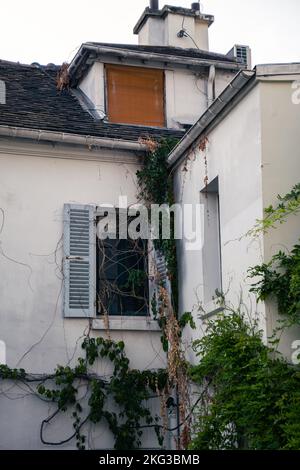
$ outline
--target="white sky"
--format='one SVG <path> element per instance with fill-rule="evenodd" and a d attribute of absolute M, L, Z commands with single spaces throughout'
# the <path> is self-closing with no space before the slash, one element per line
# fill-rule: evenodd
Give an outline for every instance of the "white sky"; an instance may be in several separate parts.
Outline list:
<path fill-rule="evenodd" d="M 82 1 L 54 0 L 2 0 L 0 4 L 0 59 L 29 63 L 36 62 L 43 64 L 51 62 L 58 64 L 71 59 L 80 44 L 87 41 L 130 43 L 137 43 L 137 36 L 133 36 L 132 29 L 145 7 L 149 4 L 148 0 L 86 0 Z M 215 22 L 210 29 L 210 51 L 225 53 L 236 43 L 247 44 L 252 48 L 253 64 L 277 62 L 300 62 L 300 0 L 202 0 L 203 12 L 215 15 Z M 167 4 L 186 7 L 190 7 L 192 0 L 166 0 Z M 160 0 L 160 7 L 165 3 Z"/>

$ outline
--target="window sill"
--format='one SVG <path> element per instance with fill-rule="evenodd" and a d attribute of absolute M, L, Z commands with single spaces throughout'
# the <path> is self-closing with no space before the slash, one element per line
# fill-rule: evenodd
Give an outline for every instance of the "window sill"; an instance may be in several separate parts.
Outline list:
<path fill-rule="evenodd" d="M 109 330 L 114 331 L 157 331 L 157 332 L 161 331 L 157 321 L 152 319 L 147 318 L 129 317 L 109 317 Z M 107 330 L 107 321 L 99 318 L 100 319 L 94 319 L 92 323 L 92 329 L 97 330 Z"/>

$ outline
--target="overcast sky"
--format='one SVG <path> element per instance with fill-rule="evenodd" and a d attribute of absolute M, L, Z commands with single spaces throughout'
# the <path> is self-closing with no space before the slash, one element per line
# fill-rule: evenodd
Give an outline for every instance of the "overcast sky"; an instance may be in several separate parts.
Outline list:
<path fill-rule="evenodd" d="M 70 61 L 79 45 L 87 41 L 130 43 L 137 43 L 137 37 L 132 34 L 133 27 L 144 9 L 150 3 L 146 0 L 85 0 L 80 2 L 75 0 L 8 0 L 0 2 L 0 59 L 29 63 L 36 62 L 46 64 L 50 62 L 58 64 L 64 61 Z M 300 61 L 300 0 L 202 0 L 203 12 L 214 15 L 215 22 L 210 29 L 210 51 L 225 53 L 236 43 L 251 45 L 253 57 L 253 65 L 260 63 Z M 170 0 L 165 3 L 189 8 L 192 1 L 186 0 L 174 1 Z M 164 2 L 160 0 L 160 5 L 164 6 Z"/>

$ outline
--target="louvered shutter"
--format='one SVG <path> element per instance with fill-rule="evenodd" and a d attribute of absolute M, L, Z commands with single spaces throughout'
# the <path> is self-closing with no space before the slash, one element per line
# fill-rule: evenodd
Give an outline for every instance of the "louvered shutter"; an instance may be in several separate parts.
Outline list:
<path fill-rule="evenodd" d="M 94 317 L 96 308 L 96 242 L 95 207 L 87 205 L 80 205 L 66 204 L 64 207 L 64 317 Z"/>
<path fill-rule="evenodd" d="M 167 267 L 165 257 L 161 251 L 159 250 L 155 250 L 155 263 L 157 272 L 159 276 L 159 282 L 156 286 L 156 295 L 158 306 L 159 307 L 160 307 L 161 303 L 159 299 L 159 283 L 162 282 L 170 297 L 171 297 L 171 285 L 167 272 Z"/>
<path fill-rule="evenodd" d="M 163 254 L 160 250 L 156 250 L 155 252 L 155 256 L 156 268 L 159 275 L 161 281 L 165 284 L 167 281 L 167 270 L 165 258 Z"/>

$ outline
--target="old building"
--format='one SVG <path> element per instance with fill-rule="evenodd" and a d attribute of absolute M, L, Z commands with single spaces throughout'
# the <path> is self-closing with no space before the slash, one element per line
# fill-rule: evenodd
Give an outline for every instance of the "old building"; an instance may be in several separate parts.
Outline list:
<path fill-rule="evenodd" d="M 196 310 L 200 306 L 197 331 L 188 333 L 188 338 L 199 336 L 199 332 L 205 331 L 205 319 L 212 318 L 221 310 L 215 291 L 224 292 L 227 304 L 237 309 L 242 302 L 242 310 L 254 318 L 258 317 L 265 339 L 271 336 L 277 325 L 278 316 L 276 304 L 273 300 L 257 303 L 255 295 L 249 292 L 250 286 L 254 281 L 248 277 L 248 268 L 267 262 L 280 250 L 289 251 L 299 241 L 299 215 L 289 218 L 287 222 L 266 233 L 261 232 L 255 236 L 247 236 L 257 221 L 264 217 L 264 209 L 272 205 L 276 206 L 277 195 L 286 195 L 300 180 L 299 145 L 299 128 L 300 109 L 298 95 L 300 64 L 257 65 L 253 71 L 241 71 L 188 132 L 168 157 L 175 176 L 176 200 L 182 204 L 202 204 L 201 233 L 201 249 L 186 251 L 184 240 L 178 243 L 179 274 L 181 287 L 180 296 L 181 311 Z M 283 332 L 278 348 L 290 362 L 294 350 L 293 342 L 299 338 L 299 329 L 295 328 Z M 193 361 L 193 354 L 191 350 L 189 358 Z"/>
<path fill-rule="evenodd" d="M 123 209 L 137 202 L 136 172 L 140 167 L 147 148 L 143 139 L 169 137 L 180 139 L 236 74 L 240 70 L 247 68 L 249 49 L 237 46 L 227 55 L 216 54 L 208 50 L 208 29 L 214 17 L 200 13 L 197 3 L 189 9 L 166 6 L 159 11 L 157 2 L 151 2 L 151 8 L 146 8 L 134 31 L 139 37 L 139 45 L 84 43 L 69 66 L 62 69 L 57 83 L 58 67 L 53 65 L 23 64 L 0 61 L 1 98 L 0 103 L 0 291 L 1 295 L 0 318 L 1 360 L 11 367 L 22 367 L 32 374 L 50 374 L 58 364 L 73 364 L 80 352 L 81 338 L 88 333 L 94 337 L 105 336 L 108 325 L 103 313 L 109 316 L 109 330 L 112 339 L 123 340 L 133 368 L 150 369 L 165 367 L 165 355 L 162 350 L 158 325 L 152 318 L 149 299 L 139 305 L 128 295 L 122 296 L 119 291 L 110 296 L 102 290 L 101 257 L 96 241 L 95 222 L 100 216 L 99 207 L 105 205 Z M 0 449 L 29 449 L 48 448 L 40 439 L 40 423 L 54 411 L 32 395 L 19 384 L 8 383 L 1 390 Z M 49 423 L 43 434 L 43 442 L 62 443 L 61 448 L 75 448 L 74 438 L 65 442 L 72 433 L 72 422 L 66 414 Z M 109 246 L 110 256 L 119 256 L 105 268 L 106 275 L 116 283 L 121 278 L 128 283 L 124 270 L 131 263 L 147 269 L 147 258 L 137 258 L 136 253 L 127 262 Z M 105 425 L 89 429 L 88 448 L 113 448 L 113 436 Z M 152 430 L 144 433 L 143 447 L 157 446 Z M 106 362 L 100 366 L 99 374 L 110 374 Z M 143 298 L 147 296 L 148 287 L 144 285 Z"/>

